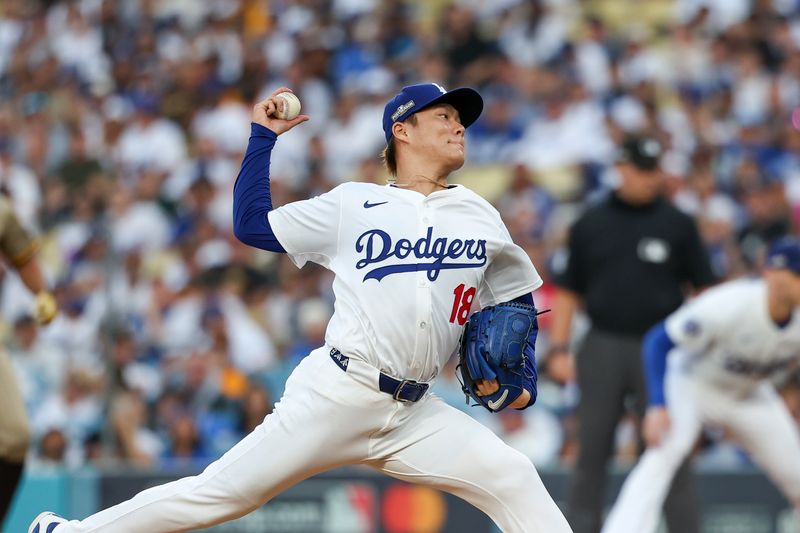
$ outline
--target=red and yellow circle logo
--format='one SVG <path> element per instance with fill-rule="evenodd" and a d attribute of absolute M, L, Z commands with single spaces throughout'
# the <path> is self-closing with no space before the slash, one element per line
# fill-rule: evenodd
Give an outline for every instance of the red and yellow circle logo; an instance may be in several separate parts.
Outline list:
<path fill-rule="evenodd" d="M 389 533 L 435 533 L 441 530 L 446 520 L 446 505 L 443 495 L 436 490 L 426 487 L 401 484 L 390 486 L 384 493 L 382 503 L 382 516 L 384 527 Z"/>

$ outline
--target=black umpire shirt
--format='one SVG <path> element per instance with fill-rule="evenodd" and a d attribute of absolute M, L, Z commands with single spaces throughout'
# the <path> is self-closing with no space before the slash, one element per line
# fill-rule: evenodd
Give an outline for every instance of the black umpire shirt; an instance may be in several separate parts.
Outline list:
<path fill-rule="evenodd" d="M 640 335 L 682 304 L 687 283 L 697 288 L 712 284 L 715 280 L 706 251 L 703 245 L 694 221 L 663 198 L 645 206 L 632 206 L 612 193 L 607 199 L 590 208 L 575 222 L 570 231 L 566 267 L 554 278 L 557 284 L 582 296 L 593 326 L 614 333 Z"/>

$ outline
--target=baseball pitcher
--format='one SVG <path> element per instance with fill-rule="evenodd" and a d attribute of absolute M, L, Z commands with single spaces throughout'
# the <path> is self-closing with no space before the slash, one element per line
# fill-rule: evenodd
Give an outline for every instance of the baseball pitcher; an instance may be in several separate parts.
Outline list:
<path fill-rule="evenodd" d="M 536 399 L 535 339 L 538 328 L 531 292 L 543 283 L 526 253 L 512 241 L 497 211 L 466 187 L 448 184 L 448 174 L 464 165 L 464 130 L 477 119 L 484 105 L 478 93 L 468 87 L 449 91 L 431 83 L 406 87 L 385 106 L 383 125 L 387 146 L 383 157 L 395 181 L 389 185 L 346 183 L 325 194 L 272 210 L 269 181 L 270 155 L 279 135 L 309 118 L 303 114 L 289 121 L 276 118 L 278 91 L 255 106 L 250 141 L 234 191 L 234 233 L 250 246 L 287 254 L 299 268 L 310 260 L 334 271 L 335 312 L 327 328 L 325 344 L 305 357 L 287 380 L 284 396 L 264 422 L 200 475 L 144 491 L 128 501 L 80 521 L 68 521 L 51 514 L 39 515 L 28 533 L 165 533 L 201 528 L 236 518 L 258 507 L 292 485 L 319 472 L 347 464 L 365 464 L 401 480 L 428 485 L 455 494 L 481 509 L 505 532 L 558 533 L 571 531 L 529 460 L 470 417 L 430 393 L 430 385 L 460 342 L 465 392 L 490 411 L 530 406 Z M 476 302 L 483 310 L 470 319 L 470 310 Z"/>

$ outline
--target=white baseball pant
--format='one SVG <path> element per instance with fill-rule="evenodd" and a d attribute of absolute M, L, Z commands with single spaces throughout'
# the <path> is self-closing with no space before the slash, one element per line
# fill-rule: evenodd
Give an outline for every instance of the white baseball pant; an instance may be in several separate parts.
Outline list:
<path fill-rule="evenodd" d="M 572 531 L 558 507 L 548 493 L 531 462 L 475 420 L 430 394 L 415 403 L 400 403 L 378 389 L 378 369 L 351 358 L 346 373 L 329 358 L 329 346 L 314 351 L 300 363 L 287 381 L 284 395 L 264 422 L 202 473 L 143 491 L 131 499 L 84 519 L 59 526 L 58 533 L 172 533 L 207 527 L 245 515 L 296 483 L 325 470 L 347 464 L 366 464 L 404 481 L 428 485 L 457 495 L 484 511 L 504 532 L 557 533 Z"/>
<path fill-rule="evenodd" d="M 739 399 L 704 383 L 688 374 L 681 358 L 670 356 L 665 381 L 665 396 L 671 423 L 669 431 L 659 446 L 648 448 L 627 478 L 616 501 L 605 522 L 602 533 L 652 533 L 656 531 L 663 503 L 673 475 L 683 460 L 691 451 L 704 424 L 727 428 L 796 508 L 800 509 L 800 432 L 782 400 L 770 383 L 763 382 L 752 395 Z"/>

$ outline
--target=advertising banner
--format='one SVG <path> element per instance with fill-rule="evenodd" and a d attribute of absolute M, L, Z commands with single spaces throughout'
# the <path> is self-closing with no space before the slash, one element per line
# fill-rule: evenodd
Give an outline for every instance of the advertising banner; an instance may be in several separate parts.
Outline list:
<path fill-rule="evenodd" d="M 425 487 L 404 483 L 366 469 L 346 468 L 323 474 L 302 482 L 255 511 L 237 520 L 207 530 L 216 533 L 491 533 L 497 531 L 487 516 L 459 498 Z M 794 517 L 790 505 L 764 475 L 754 470 L 743 472 L 700 472 L 696 474 L 697 493 L 701 500 L 703 533 L 800 533 L 800 527 Z M 177 473 L 169 475 L 123 472 L 102 474 L 100 478 L 100 504 L 103 509 L 129 498 L 143 489 L 170 481 L 196 472 Z M 557 502 L 564 508 L 569 484 L 569 471 L 542 472 L 542 479 Z M 617 472 L 612 475 L 607 495 L 607 504 L 611 504 L 624 478 L 625 472 Z"/>

